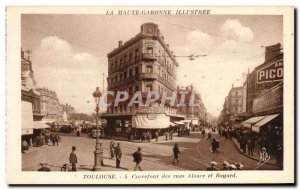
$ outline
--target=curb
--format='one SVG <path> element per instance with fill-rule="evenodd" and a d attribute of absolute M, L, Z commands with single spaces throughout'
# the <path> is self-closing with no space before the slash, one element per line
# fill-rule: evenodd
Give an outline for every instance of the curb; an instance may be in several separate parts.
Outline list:
<path fill-rule="evenodd" d="M 234 142 L 234 141 L 232 138 L 231 140 L 235 146 L 238 151 L 243 155 L 254 160 L 258 161 L 260 160 L 256 158 L 248 155 L 248 154 L 243 153 L 241 149 L 240 149 L 238 144 Z M 284 167 L 276 164 L 275 164 L 267 162 L 264 164 L 266 164 L 274 166 L 281 168 L 282 168 Z"/>

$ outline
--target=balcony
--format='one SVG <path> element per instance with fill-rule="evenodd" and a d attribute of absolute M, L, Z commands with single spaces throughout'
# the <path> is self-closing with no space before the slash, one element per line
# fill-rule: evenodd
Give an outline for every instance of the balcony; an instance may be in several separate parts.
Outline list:
<path fill-rule="evenodd" d="M 152 53 L 143 53 L 142 56 L 143 59 L 157 60 L 157 58 L 156 54 Z"/>
<path fill-rule="evenodd" d="M 143 73 L 139 76 L 141 76 L 141 79 L 153 79 L 153 80 L 157 79 L 157 77 L 155 73 Z"/>

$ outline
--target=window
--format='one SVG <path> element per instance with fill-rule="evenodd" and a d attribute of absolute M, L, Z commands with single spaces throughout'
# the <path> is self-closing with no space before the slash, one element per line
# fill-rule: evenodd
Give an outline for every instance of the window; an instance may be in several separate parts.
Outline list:
<path fill-rule="evenodd" d="M 147 66 L 146 69 L 146 73 L 153 73 L 153 67 L 151 66 Z"/>
<path fill-rule="evenodd" d="M 129 77 L 132 77 L 132 69 L 130 69 L 129 72 Z"/>
<path fill-rule="evenodd" d="M 138 75 L 139 73 L 139 67 L 136 67 L 135 70 L 135 75 Z"/>
<path fill-rule="evenodd" d="M 147 85 L 146 88 L 147 93 L 148 92 L 152 91 L 152 85 Z"/>
<path fill-rule="evenodd" d="M 124 75 L 124 79 L 128 78 L 127 77 L 127 72 L 125 70 Z"/>
<path fill-rule="evenodd" d="M 131 87 L 129 87 L 129 93 L 130 95 L 133 94 L 133 88 Z"/>
<path fill-rule="evenodd" d="M 148 54 L 153 54 L 153 48 L 151 47 L 147 47 L 146 52 Z"/>
<path fill-rule="evenodd" d="M 135 92 L 139 91 L 139 86 L 135 86 Z"/>
<path fill-rule="evenodd" d="M 125 54 L 124 58 L 124 62 L 126 65 L 127 61 L 127 56 Z"/>

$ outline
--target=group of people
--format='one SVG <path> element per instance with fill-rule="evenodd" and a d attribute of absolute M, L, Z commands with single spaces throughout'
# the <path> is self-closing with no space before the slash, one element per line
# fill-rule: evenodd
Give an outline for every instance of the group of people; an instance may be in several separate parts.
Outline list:
<path fill-rule="evenodd" d="M 46 145 L 50 145 L 49 144 L 51 141 L 53 146 L 57 145 L 58 147 L 59 142 L 61 139 L 58 133 L 54 133 L 42 132 L 38 135 L 34 135 L 34 136 L 30 138 L 24 139 L 23 140 L 21 144 L 22 148 L 21 146 L 22 153 L 29 150 L 30 147 L 38 147 Z"/>
<path fill-rule="evenodd" d="M 235 164 L 231 164 L 227 161 L 224 161 L 222 165 L 222 168 L 217 168 L 217 162 L 213 161 L 211 162 L 211 166 L 207 168 L 207 171 L 211 171 L 224 170 L 224 171 L 229 170 L 242 170 L 244 166 L 243 165 L 243 164 L 239 162 L 233 163 Z"/>
<path fill-rule="evenodd" d="M 110 155 L 112 160 L 115 156 L 116 158 L 116 168 L 121 168 L 120 165 L 121 164 L 122 152 L 121 147 L 119 141 L 116 146 L 115 143 L 113 139 L 112 139 L 110 143 Z M 135 172 L 137 170 L 142 170 L 141 166 L 142 156 L 141 149 L 139 146 L 137 151 L 133 153 L 134 161 L 136 164 L 135 169 L 134 167 Z"/>

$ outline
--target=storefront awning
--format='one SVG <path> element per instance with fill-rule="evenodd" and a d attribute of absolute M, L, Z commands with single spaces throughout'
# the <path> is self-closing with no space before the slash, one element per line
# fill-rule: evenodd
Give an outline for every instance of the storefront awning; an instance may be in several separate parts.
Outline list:
<path fill-rule="evenodd" d="M 176 124 L 172 122 L 170 122 L 170 126 L 174 127 L 175 125 L 176 127 Z"/>
<path fill-rule="evenodd" d="M 180 125 L 184 125 L 186 124 L 180 121 L 177 121 L 173 123 L 176 123 L 174 124 Z"/>
<path fill-rule="evenodd" d="M 34 129 L 41 129 L 50 128 L 50 126 L 46 124 L 41 121 L 34 121 L 33 123 Z"/>
<path fill-rule="evenodd" d="M 137 113 L 137 115 L 132 117 L 132 128 L 147 129 L 162 129 L 169 128 L 170 126 L 170 117 L 169 117 L 164 114 L 146 114 L 148 115 L 143 114 L 139 115 Z"/>
<path fill-rule="evenodd" d="M 265 118 L 254 124 L 252 128 L 252 131 L 259 133 L 260 132 L 260 128 L 274 119 L 278 116 L 280 115 L 278 114 L 275 114 L 271 115 L 265 116 Z"/>
<path fill-rule="evenodd" d="M 241 123 L 243 127 L 251 128 L 252 125 L 258 122 L 266 117 L 267 116 L 256 116 L 258 117 L 253 117 Z"/>
<path fill-rule="evenodd" d="M 33 116 L 32 107 L 32 103 L 28 102 L 22 101 L 22 129 L 21 134 L 24 135 L 29 135 L 33 134 L 33 127 L 34 129 L 33 122 Z"/>

